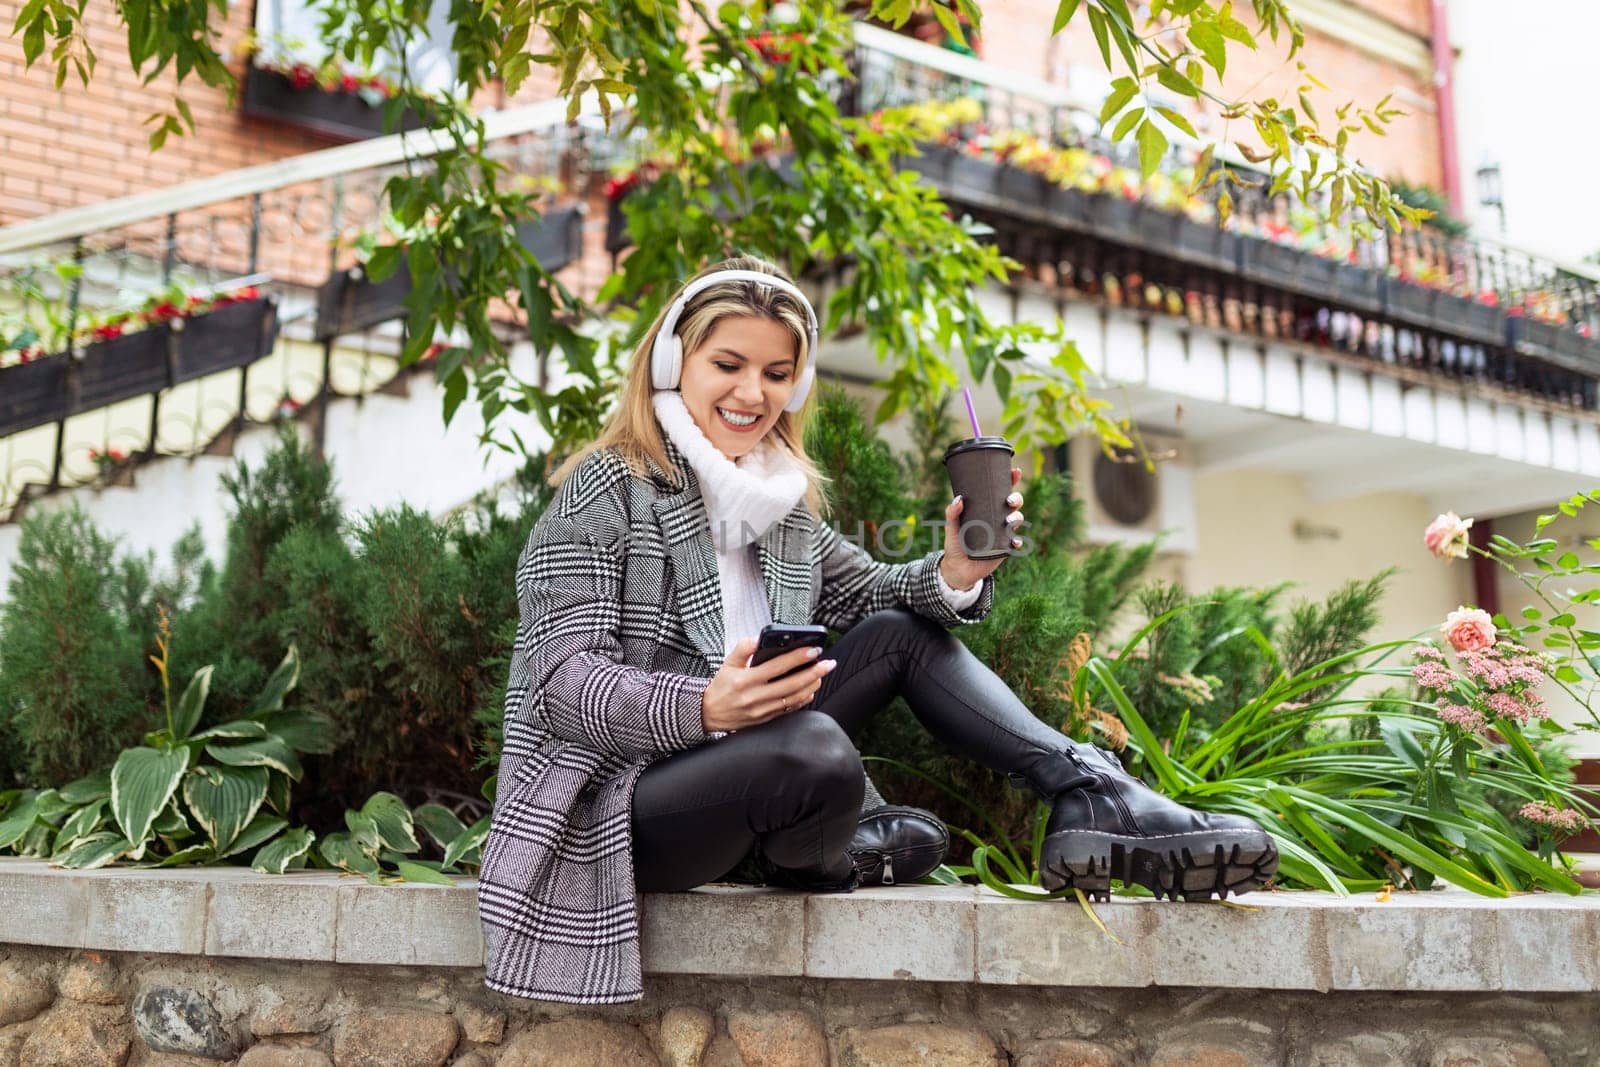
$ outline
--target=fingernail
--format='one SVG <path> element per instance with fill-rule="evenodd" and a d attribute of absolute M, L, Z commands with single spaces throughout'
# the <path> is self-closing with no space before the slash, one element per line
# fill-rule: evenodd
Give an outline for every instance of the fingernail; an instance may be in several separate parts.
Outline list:
<path fill-rule="evenodd" d="M 808 657 L 815 658 L 821 655 L 822 649 L 814 646 L 809 648 L 808 648 L 806 653 Z"/>
<path fill-rule="evenodd" d="M 837 661 L 831 660 L 824 660 L 819 665 L 824 673 L 831 672 L 837 665 Z"/>

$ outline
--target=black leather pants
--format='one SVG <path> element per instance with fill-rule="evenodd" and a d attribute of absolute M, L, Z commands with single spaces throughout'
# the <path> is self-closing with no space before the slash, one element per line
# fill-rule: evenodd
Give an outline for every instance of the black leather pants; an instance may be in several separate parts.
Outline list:
<path fill-rule="evenodd" d="M 1038 720 L 994 673 L 941 625 L 902 608 L 872 614 L 847 632 L 825 654 L 839 665 L 825 677 L 813 705 L 651 764 L 638 781 L 632 808 L 633 850 L 637 886 L 644 891 L 682 890 L 715 880 L 738 864 L 758 838 L 772 863 L 818 880 L 837 880 L 849 873 L 848 847 L 860 815 L 864 784 L 862 764 L 851 740 L 872 716 L 900 695 L 927 730 L 951 749 L 1050 796 L 1048 783 L 1059 774 L 1069 739 Z"/>

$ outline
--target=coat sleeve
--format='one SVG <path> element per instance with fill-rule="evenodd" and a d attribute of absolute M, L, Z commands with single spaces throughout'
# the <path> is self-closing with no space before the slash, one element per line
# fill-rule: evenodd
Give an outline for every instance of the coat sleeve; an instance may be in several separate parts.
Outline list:
<path fill-rule="evenodd" d="M 813 612 L 813 621 L 842 632 L 849 629 L 867 615 L 890 608 L 905 607 L 950 627 L 983 621 L 993 606 L 993 576 L 984 578 L 978 601 L 960 612 L 951 607 L 941 591 L 938 579 L 943 550 L 933 551 L 923 558 L 902 564 L 892 564 L 875 560 L 861 547 L 849 541 L 824 522 L 816 524 L 812 548 L 815 564 L 820 568 L 821 586 Z"/>
<path fill-rule="evenodd" d="M 639 758 L 690 748 L 709 740 L 702 721 L 702 697 L 710 678 L 646 670 L 624 664 L 619 636 L 622 616 L 623 557 L 628 526 L 623 486 L 614 485 L 611 491 L 591 494 L 560 494 L 533 530 L 518 563 L 517 584 L 519 606 L 518 649 L 528 656 L 527 695 L 513 714 L 521 718 L 537 710 L 545 726 L 556 736 L 598 751 Z"/>

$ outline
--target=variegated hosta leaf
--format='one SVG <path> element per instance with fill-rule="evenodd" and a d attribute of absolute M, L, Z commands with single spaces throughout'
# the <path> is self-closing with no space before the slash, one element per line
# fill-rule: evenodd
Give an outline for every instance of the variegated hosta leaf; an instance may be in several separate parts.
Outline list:
<path fill-rule="evenodd" d="M 152 828 L 157 835 L 166 838 L 180 838 L 191 836 L 194 832 L 187 819 L 180 809 L 176 793 L 172 800 L 153 823 Z"/>
<path fill-rule="evenodd" d="M 325 754 L 333 751 L 337 743 L 337 731 L 333 720 L 324 714 L 316 711 L 297 710 L 277 712 L 265 715 L 259 720 L 268 732 L 281 738 L 293 751 L 302 753 Z"/>
<path fill-rule="evenodd" d="M 134 848 L 142 846 L 150 834 L 153 821 L 172 796 L 188 766 L 189 750 L 182 746 L 166 751 L 140 747 L 125 750 L 117 759 L 111 774 L 111 806 L 118 825 Z"/>
<path fill-rule="evenodd" d="M 282 815 L 288 815 L 289 811 L 292 782 L 286 775 L 275 773 L 270 777 L 267 802 L 273 810 Z"/>
<path fill-rule="evenodd" d="M 429 803 L 418 806 L 413 813 L 414 820 L 441 849 L 447 848 L 453 840 L 466 830 L 465 824 L 450 809 L 435 803 Z"/>
<path fill-rule="evenodd" d="M 296 647 L 291 645 L 283 660 L 266 682 L 261 692 L 245 713 L 247 717 L 256 718 L 281 708 L 284 697 L 298 683 L 299 661 Z"/>
<path fill-rule="evenodd" d="M 215 851 L 211 846 L 204 844 L 196 844 L 177 851 L 171 855 L 159 861 L 155 866 L 166 867 L 188 864 L 205 864 L 213 862 L 217 857 Z"/>
<path fill-rule="evenodd" d="M 262 739 L 229 745 L 211 744 L 206 745 L 206 752 L 219 762 L 232 766 L 255 766 L 268 767 L 282 772 L 298 782 L 303 772 L 300 762 L 284 742 L 276 737 L 270 736 Z"/>
<path fill-rule="evenodd" d="M 260 721 L 249 719 L 232 721 L 214 726 L 194 735 L 195 739 L 212 739 L 246 740 L 263 738 L 269 734 L 267 727 Z"/>
<path fill-rule="evenodd" d="M 375 822 L 382 845 L 406 853 L 416 852 L 421 847 L 415 835 L 412 813 L 403 800 L 394 794 L 380 791 L 372 794 L 362 807 L 361 812 Z"/>
<path fill-rule="evenodd" d="M 403 859 L 396 861 L 396 866 L 399 873 L 406 881 L 448 886 L 454 886 L 454 881 L 450 877 L 419 862 Z"/>
<path fill-rule="evenodd" d="M 226 851 L 221 854 L 221 858 L 226 858 L 249 850 L 263 844 L 288 825 L 286 819 L 260 812 L 240 833 Z"/>
<path fill-rule="evenodd" d="M 334 867 L 371 877 L 379 873 L 381 869 L 375 857 L 363 849 L 359 843 L 346 833 L 335 833 L 324 837 L 318 847 L 323 859 Z"/>
<path fill-rule="evenodd" d="M 376 820 L 371 816 L 361 812 L 346 810 L 345 819 L 349 831 L 348 838 L 365 853 L 376 855 L 382 843 Z"/>
<path fill-rule="evenodd" d="M 37 793 L 29 790 L 0 823 L 0 848 L 10 847 L 21 841 L 37 823 Z"/>
<path fill-rule="evenodd" d="M 63 800 L 74 805 L 84 805 L 99 800 L 110 799 L 110 776 L 108 771 L 102 770 L 92 775 L 81 778 L 61 788 L 59 792 Z"/>
<path fill-rule="evenodd" d="M 38 818 L 53 826 L 59 826 L 78 806 L 65 799 L 57 789 L 46 789 L 37 795 L 35 812 Z"/>
<path fill-rule="evenodd" d="M 445 850 L 443 865 L 448 868 L 456 864 L 475 852 L 480 847 L 488 832 L 492 816 L 486 815 L 448 844 Z"/>
<path fill-rule="evenodd" d="M 108 800 L 98 800 L 81 808 L 67 819 L 56 836 L 55 849 L 59 852 L 72 843 L 99 830 L 104 821 Z"/>
<path fill-rule="evenodd" d="M 260 873 L 281 874 L 293 864 L 307 854 L 315 838 L 314 832 L 302 827 L 293 829 L 262 847 L 253 858 L 252 869 Z"/>
<path fill-rule="evenodd" d="M 46 824 L 35 822 L 16 847 L 17 855 L 44 858 L 52 852 L 51 846 L 56 832 L 54 828 Z"/>
<path fill-rule="evenodd" d="M 221 767 L 203 766 L 194 769 L 185 777 L 183 787 L 184 800 L 193 816 L 219 853 L 225 852 L 239 834 L 250 822 L 266 797 L 269 773 L 265 767 Z"/>
<path fill-rule="evenodd" d="M 52 858 L 52 865 L 80 869 L 90 869 L 103 866 L 131 852 L 133 847 L 121 834 L 113 831 L 106 831 L 87 836 L 65 852 Z"/>
<path fill-rule="evenodd" d="M 173 711 L 174 741 L 180 741 L 189 737 L 201 721 L 214 667 L 207 665 L 196 672 L 184 692 L 177 706 Z"/>

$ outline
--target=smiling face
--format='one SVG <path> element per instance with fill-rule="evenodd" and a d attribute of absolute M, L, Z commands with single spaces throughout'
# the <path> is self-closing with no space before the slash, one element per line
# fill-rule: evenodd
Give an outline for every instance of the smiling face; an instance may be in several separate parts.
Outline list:
<path fill-rule="evenodd" d="M 730 315 L 720 319 L 694 351 L 685 355 L 680 387 L 687 409 L 702 432 L 728 458 L 735 461 L 755 448 L 776 422 L 795 389 L 797 341 L 793 332 L 782 324 L 761 316 Z"/>

